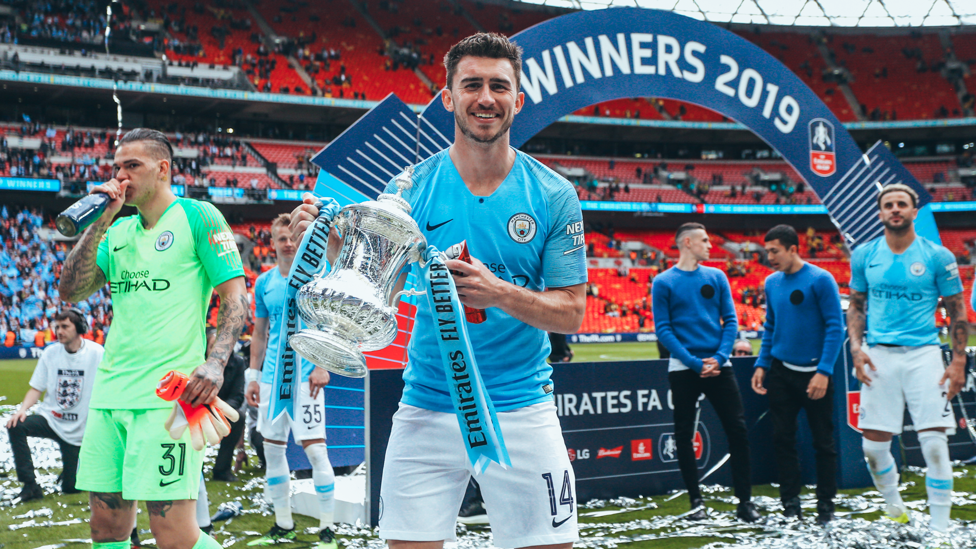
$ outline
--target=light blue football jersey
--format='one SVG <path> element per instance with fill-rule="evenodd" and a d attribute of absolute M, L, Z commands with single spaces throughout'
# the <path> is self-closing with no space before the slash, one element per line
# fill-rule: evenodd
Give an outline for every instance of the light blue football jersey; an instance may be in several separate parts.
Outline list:
<path fill-rule="evenodd" d="M 536 291 L 582 284 L 587 280 L 582 214 L 575 190 L 569 182 L 528 155 L 518 151 L 512 170 L 496 191 L 489 196 L 479 197 L 470 193 L 445 149 L 415 167 L 412 188 L 402 195 L 412 205 L 412 214 L 429 243 L 442 251 L 466 239 L 469 252 L 502 280 Z M 496 410 L 511 410 L 552 399 L 551 368 L 545 360 L 551 351 L 547 333 L 515 319 L 498 308 L 488 308 L 486 322 L 467 326 L 478 365 Z M 409 361 L 403 376 L 405 386 L 402 403 L 435 411 L 454 412 L 428 301 L 420 296 L 408 353 Z M 390 182 L 385 192 L 396 192 L 395 182 Z"/>
<path fill-rule="evenodd" d="M 279 270 L 276 266 L 261 274 L 257 279 L 254 287 L 255 305 L 255 317 L 262 318 L 269 318 L 269 330 L 267 348 L 262 368 L 261 382 L 270 384 L 274 382 L 274 371 L 279 345 L 280 325 L 287 282 L 286 277 L 281 275 Z M 301 381 L 307 381 L 315 366 L 307 360 L 301 359 Z"/>
<path fill-rule="evenodd" d="M 904 253 L 896 255 L 890 249 L 883 235 L 874 240 L 857 248 L 851 256 L 851 290 L 867 293 L 867 341 L 869 345 L 882 344 L 908 346 L 937 345 L 939 341 L 934 317 L 939 297 L 959 294 L 963 289 L 955 258 L 949 250 L 918 235 Z"/>

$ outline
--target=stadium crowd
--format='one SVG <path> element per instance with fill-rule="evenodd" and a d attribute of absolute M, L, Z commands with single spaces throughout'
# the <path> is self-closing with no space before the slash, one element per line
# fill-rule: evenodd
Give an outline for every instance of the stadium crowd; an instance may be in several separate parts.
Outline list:
<path fill-rule="evenodd" d="M 18 11 L 22 21 L 20 25 L 5 25 L 0 31 L 0 39 L 5 43 L 16 43 L 24 38 L 39 38 L 84 44 L 104 43 L 105 29 L 107 22 L 106 15 L 94 0 L 62 0 L 52 1 L 30 0 L 11 1 L 11 7 Z M 113 22 L 113 32 L 127 31 L 130 25 L 125 14 L 119 14 Z"/>
<path fill-rule="evenodd" d="M 66 244 L 42 238 L 42 230 L 46 221 L 36 209 L 11 209 L 5 205 L 0 208 L 0 332 L 3 336 L 3 345 L 7 347 L 18 345 L 42 347 L 55 339 L 51 324 L 54 316 L 62 307 L 57 282 L 62 263 L 68 251 Z M 112 319 L 111 300 L 107 287 L 101 289 L 88 299 L 75 305 L 85 314 L 87 321 L 92 328 L 89 338 L 103 340 Z"/>

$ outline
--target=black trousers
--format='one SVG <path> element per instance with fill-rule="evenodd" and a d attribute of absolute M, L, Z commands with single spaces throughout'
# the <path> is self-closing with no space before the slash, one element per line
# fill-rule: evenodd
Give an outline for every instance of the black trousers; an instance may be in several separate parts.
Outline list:
<path fill-rule="evenodd" d="M 62 475 L 62 491 L 68 493 L 74 492 L 80 447 L 69 443 L 60 438 L 44 417 L 35 414 L 26 417 L 24 421 L 12 428 L 8 429 L 18 480 L 26 485 L 36 483 L 36 479 L 32 457 L 27 437 L 45 438 L 53 440 L 59 444 L 62 457 L 63 470 Z"/>
<path fill-rule="evenodd" d="M 773 426 L 774 451 L 779 473 L 781 498 L 784 502 L 799 496 L 802 486 L 800 465 L 796 444 L 796 435 L 798 427 L 798 415 L 801 409 L 805 409 L 812 436 L 816 459 L 817 501 L 832 501 L 837 492 L 837 456 L 833 434 L 833 380 L 829 381 L 826 395 L 818 400 L 810 400 L 805 390 L 816 372 L 798 372 L 785 367 L 779 360 L 774 359 L 767 376 L 766 383 L 771 418 Z"/>
<path fill-rule="evenodd" d="M 742 502 L 751 501 L 751 480 L 750 453 L 743 405 L 737 382 L 731 368 L 723 367 L 717 377 L 703 378 L 693 370 L 669 372 L 669 381 L 671 386 L 678 462 L 685 485 L 692 500 L 701 498 L 697 465 L 693 444 L 695 429 L 696 410 L 700 395 L 704 394 L 715 410 L 723 426 L 728 442 L 735 495 Z"/>
<path fill-rule="evenodd" d="M 245 426 L 245 418 L 242 414 L 237 421 L 231 423 L 231 430 L 228 436 L 222 439 L 220 444 L 213 468 L 212 472 L 216 475 L 230 473 L 232 466 L 235 450 L 242 437 Z"/>
<path fill-rule="evenodd" d="M 264 438 L 255 425 L 249 431 L 249 435 L 248 440 L 258 456 L 261 467 L 263 469 L 266 463 L 263 444 Z"/>

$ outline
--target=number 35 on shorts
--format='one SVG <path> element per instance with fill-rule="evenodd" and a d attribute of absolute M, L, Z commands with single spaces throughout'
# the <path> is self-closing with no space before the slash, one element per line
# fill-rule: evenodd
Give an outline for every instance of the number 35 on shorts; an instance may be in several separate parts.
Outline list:
<path fill-rule="evenodd" d="M 552 473 L 544 473 L 540 476 L 545 480 L 548 490 L 550 511 L 553 518 L 552 527 L 557 527 L 568 521 L 573 514 L 574 506 L 573 488 L 570 475 L 568 470 L 564 470 L 563 478 L 557 501 L 555 487 Z M 557 520 L 557 516 L 567 512 L 566 517 L 561 520 Z M 569 507 L 561 513 L 562 507 Z"/>
<path fill-rule="evenodd" d="M 306 425 L 317 424 L 323 421 L 322 409 L 320 404 L 316 403 L 317 404 L 306 405 L 302 405 L 303 410 L 302 415 L 303 421 Z"/>

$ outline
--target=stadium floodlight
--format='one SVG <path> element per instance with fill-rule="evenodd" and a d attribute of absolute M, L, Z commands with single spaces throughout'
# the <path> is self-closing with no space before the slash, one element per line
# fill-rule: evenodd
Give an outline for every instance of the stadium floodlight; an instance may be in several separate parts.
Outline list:
<path fill-rule="evenodd" d="M 603 9 L 611 7 L 635 7 L 672 11 L 695 19 L 719 23 L 733 23 L 801 26 L 850 27 L 892 27 L 959 26 L 976 24 L 976 2 L 969 0 L 742 0 L 734 3 L 723 0 L 520 0 L 525 3 L 554 7 L 586 10 Z"/>

